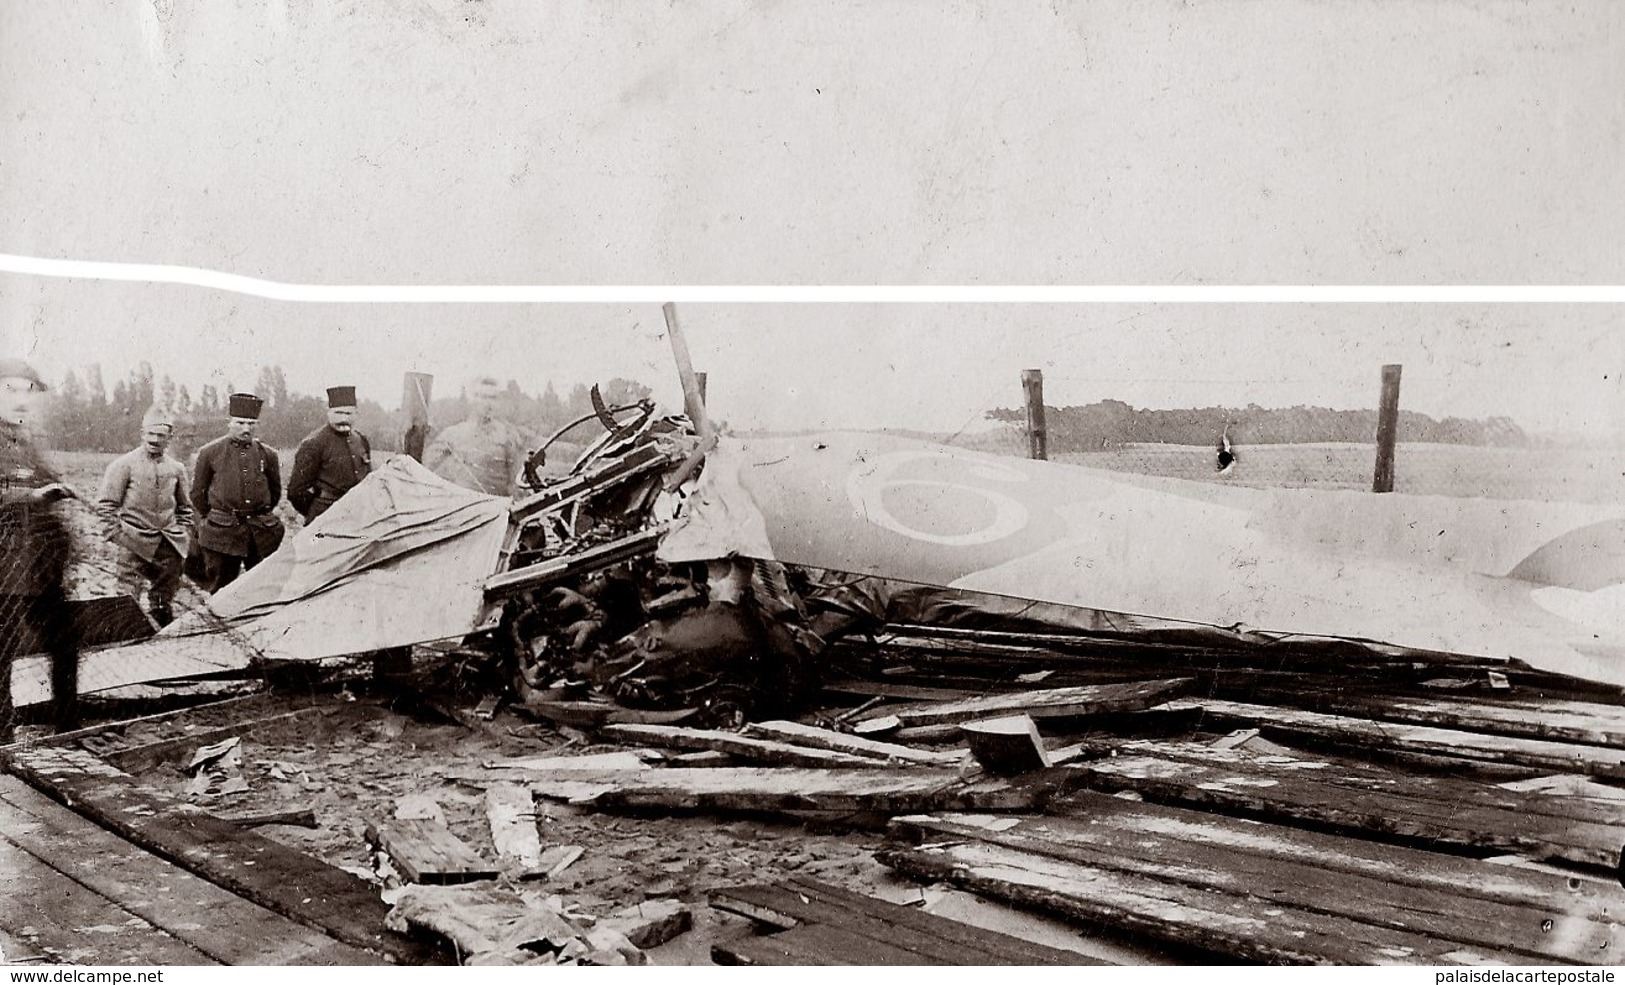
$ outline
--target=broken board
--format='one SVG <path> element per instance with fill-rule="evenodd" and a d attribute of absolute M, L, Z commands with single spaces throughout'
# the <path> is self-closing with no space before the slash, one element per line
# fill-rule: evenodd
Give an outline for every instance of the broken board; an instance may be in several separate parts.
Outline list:
<path fill-rule="evenodd" d="M 956 771 L 927 767 L 908 769 L 848 769 L 828 770 L 797 768 L 717 767 L 713 768 L 675 768 L 605 773 L 561 772 L 547 778 L 533 773 L 525 777 L 533 795 L 604 807 L 784 811 L 848 811 L 912 812 L 946 809 L 977 810 L 1033 810 L 1063 789 L 1066 781 L 1082 779 L 1071 771 L 1046 771 L 1016 780 L 962 778 Z"/>
<path fill-rule="evenodd" d="M 820 768 L 873 768 L 877 763 L 873 757 L 818 748 L 811 748 L 719 730 L 695 729 L 658 725 L 625 724 L 608 726 L 601 730 L 605 737 L 632 744 L 650 744 L 672 748 L 719 751 L 740 759 L 774 765 Z"/>
<path fill-rule="evenodd" d="M 496 878 L 498 867 L 482 857 L 441 823 L 428 819 L 394 819 L 367 824 L 367 837 L 388 853 L 402 874 L 411 882 L 423 885 L 450 885 Z"/>
<path fill-rule="evenodd" d="M 1501 735 L 1424 725 L 1384 722 L 1281 707 L 1202 699 L 1171 702 L 1172 708 L 1201 710 L 1206 718 L 1261 727 L 1267 735 L 1294 737 L 1335 745 L 1451 757 L 1625 779 L 1625 750 L 1546 739 Z"/>
<path fill-rule="evenodd" d="M 898 718 L 904 728 L 957 723 L 996 716 L 1024 713 L 1034 718 L 1073 717 L 1114 712 L 1142 711 L 1175 698 L 1189 690 L 1194 681 L 1188 677 L 1168 680 L 1019 691 L 970 699 L 958 702 L 937 703 L 888 709 L 888 715 Z"/>
<path fill-rule="evenodd" d="M 898 762 L 949 767 L 961 765 L 964 761 L 963 753 L 924 750 L 901 744 L 880 741 L 789 721 L 770 721 L 750 724 L 745 728 L 748 734 L 798 745 L 826 749 L 885 762 Z"/>
<path fill-rule="evenodd" d="M 1615 802 L 1515 791 L 1462 779 L 1399 773 L 1374 766 L 1276 754 L 1252 753 L 1244 748 L 1216 749 L 1191 743 L 1133 741 L 1120 745 L 1116 757 L 1085 762 L 1074 767 L 1087 776 L 1087 786 L 1108 792 L 1135 791 L 1150 800 L 1201 807 L 1301 825 L 1307 823 L 1388 840 L 1421 842 L 1453 850 L 1499 850 L 1617 869 L 1625 839 L 1625 827 Z"/>
<path fill-rule="evenodd" d="M 898 951 L 913 957 L 897 963 L 929 965 L 1019 965 L 1024 966 L 1101 964 L 1083 954 L 1055 949 L 845 890 L 802 876 L 792 876 L 779 883 L 720 889 L 709 894 L 712 908 L 739 914 L 783 933 L 715 944 L 712 953 L 728 964 L 828 964 L 830 955 L 848 959 L 834 963 L 859 964 L 879 956 L 894 957 Z M 847 943 L 823 951 L 823 958 L 809 962 L 791 959 L 804 957 L 814 945 L 829 945 L 831 937 L 845 938 Z M 827 932 L 811 936 L 804 929 L 817 925 Z"/>

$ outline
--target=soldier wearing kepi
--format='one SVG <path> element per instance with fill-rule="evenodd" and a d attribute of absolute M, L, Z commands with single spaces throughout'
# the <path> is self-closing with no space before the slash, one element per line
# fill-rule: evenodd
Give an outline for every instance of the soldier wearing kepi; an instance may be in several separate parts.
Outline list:
<path fill-rule="evenodd" d="M 355 388 L 350 386 L 328 388 L 327 424 L 303 439 L 297 449 L 288 485 L 288 499 L 309 525 L 335 502 L 364 478 L 370 470 L 370 442 L 353 426 L 357 405 Z"/>
<path fill-rule="evenodd" d="M 22 359 L 0 359 L 0 745 L 13 740 L 15 724 L 12 689 L 12 669 L 16 659 L 30 652 L 29 637 L 51 656 L 53 703 L 58 731 L 74 728 L 77 720 L 78 634 L 67 603 L 64 581 L 70 554 L 70 537 L 55 504 L 74 495 L 48 467 L 30 432 L 39 393 L 47 389 L 37 372 Z"/>
<path fill-rule="evenodd" d="M 228 398 L 228 433 L 198 450 L 190 496 L 198 516 L 197 534 L 204 561 L 206 589 L 215 593 L 277 549 L 283 537 L 283 524 L 273 511 L 282 494 L 279 458 L 274 450 L 253 437 L 264 401 L 252 394 L 236 393 Z"/>
<path fill-rule="evenodd" d="M 423 464 L 442 478 L 462 486 L 491 495 L 512 496 L 517 488 L 517 480 L 526 458 L 525 439 L 513 425 L 496 417 L 496 406 L 502 389 L 495 377 L 485 376 L 476 379 L 468 394 L 472 412 L 468 419 L 445 429 L 435 436 L 424 452 Z"/>
<path fill-rule="evenodd" d="M 117 565 L 118 581 L 127 594 L 139 601 L 142 588 L 148 588 L 149 613 L 160 627 L 173 621 L 172 605 L 193 532 L 194 519 L 184 465 L 167 453 L 174 426 L 173 414 L 155 405 L 143 418 L 142 445 L 112 461 L 104 474 L 95 507 L 103 521 L 105 537 L 121 546 Z"/>

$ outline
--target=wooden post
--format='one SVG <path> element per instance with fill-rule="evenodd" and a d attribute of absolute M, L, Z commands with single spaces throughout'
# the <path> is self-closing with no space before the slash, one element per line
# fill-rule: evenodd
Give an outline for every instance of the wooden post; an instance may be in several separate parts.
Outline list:
<path fill-rule="evenodd" d="M 433 376 L 429 374 L 410 372 L 405 374 L 402 407 L 408 421 L 404 439 L 404 451 L 414 459 L 421 463 L 429 427 L 429 408 L 432 390 Z"/>
<path fill-rule="evenodd" d="M 1391 364 L 1382 367 L 1382 384 L 1376 438 L 1377 449 L 1373 485 L 1373 491 L 1377 493 L 1392 492 L 1394 487 L 1395 449 L 1397 438 L 1401 365 Z"/>
<path fill-rule="evenodd" d="M 685 410 L 702 440 L 709 438 L 714 433 L 705 407 L 704 398 L 696 373 L 693 368 L 685 337 L 678 322 L 674 304 L 668 301 L 662 308 L 685 399 Z"/>
<path fill-rule="evenodd" d="M 1047 432 L 1044 413 L 1042 372 L 1037 368 L 1022 371 L 1021 381 L 1025 392 L 1027 415 L 1030 459 L 1047 460 Z"/>
<path fill-rule="evenodd" d="M 695 375 L 697 386 L 702 404 L 707 401 L 707 390 L 708 374 L 703 371 L 697 371 Z"/>

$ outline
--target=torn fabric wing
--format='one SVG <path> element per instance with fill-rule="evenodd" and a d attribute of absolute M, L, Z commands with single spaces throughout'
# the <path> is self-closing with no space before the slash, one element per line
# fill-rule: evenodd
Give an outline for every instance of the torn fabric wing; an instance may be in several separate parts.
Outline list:
<path fill-rule="evenodd" d="M 1329 637 L 1520 662 L 1540 670 L 1625 686 L 1625 507 L 1313 490 L 1259 489 L 1126 475 L 1069 465 L 994 456 L 878 434 L 829 433 L 806 436 L 723 440 L 708 459 L 686 526 L 669 535 L 660 552 L 669 561 L 740 555 L 936 586 L 1278 636 Z"/>
<path fill-rule="evenodd" d="M 398 456 L 367 477 L 310 526 L 290 533 L 278 551 L 209 599 L 209 610 L 184 614 L 154 638 L 135 644 L 83 655 L 80 690 L 90 692 L 136 683 L 240 669 L 254 660 L 310 661 L 465 635 L 477 629 L 484 612 L 483 584 L 497 567 L 511 500 L 470 491 L 446 482 L 407 456 Z M 47 700 L 49 687 L 42 681 L 26 688 L 14 688 L 21 704 Z"/>

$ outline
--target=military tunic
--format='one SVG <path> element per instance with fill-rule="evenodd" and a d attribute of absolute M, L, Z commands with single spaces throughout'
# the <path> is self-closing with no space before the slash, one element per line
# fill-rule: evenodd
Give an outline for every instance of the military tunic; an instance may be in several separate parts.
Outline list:
<path fill-rule="evenodd" d="M 226 435 L 205 445 L 197 454 L 191 492 L 192 503 L 198 515 L 198 543 L 203 549 L 236 557 L 265 557 L 277 550 L 283 535 L 283 525 L 273 511 L 282 494 L 279 458 L 274 450 L 255 439 L 239 444 Z"/>
<path fill-rule="evenodd" d="M 370 444 L 365 436 L 353 429 L 348 435 L 341 434 L 327 424 L 303 439 L 298 447 L 288 485 L 288 499 L 309 523 L 321 515 L 335 502 L 364 478 L 370 471 Z"/>
<path fill-rule="evenodd" d="M 185 469 L 180 462 L 166 454 L 154 459 L 145 448 L 137 448 L 113 460 L 104 474 L 96 505 L 97 513 L 110 524 L 115 524 L 111 539 L 148 562 L 153 560 L 163 542 L 167 541 L 181 558 L 187 556 L 194 510 L 188 493 Z"/>

